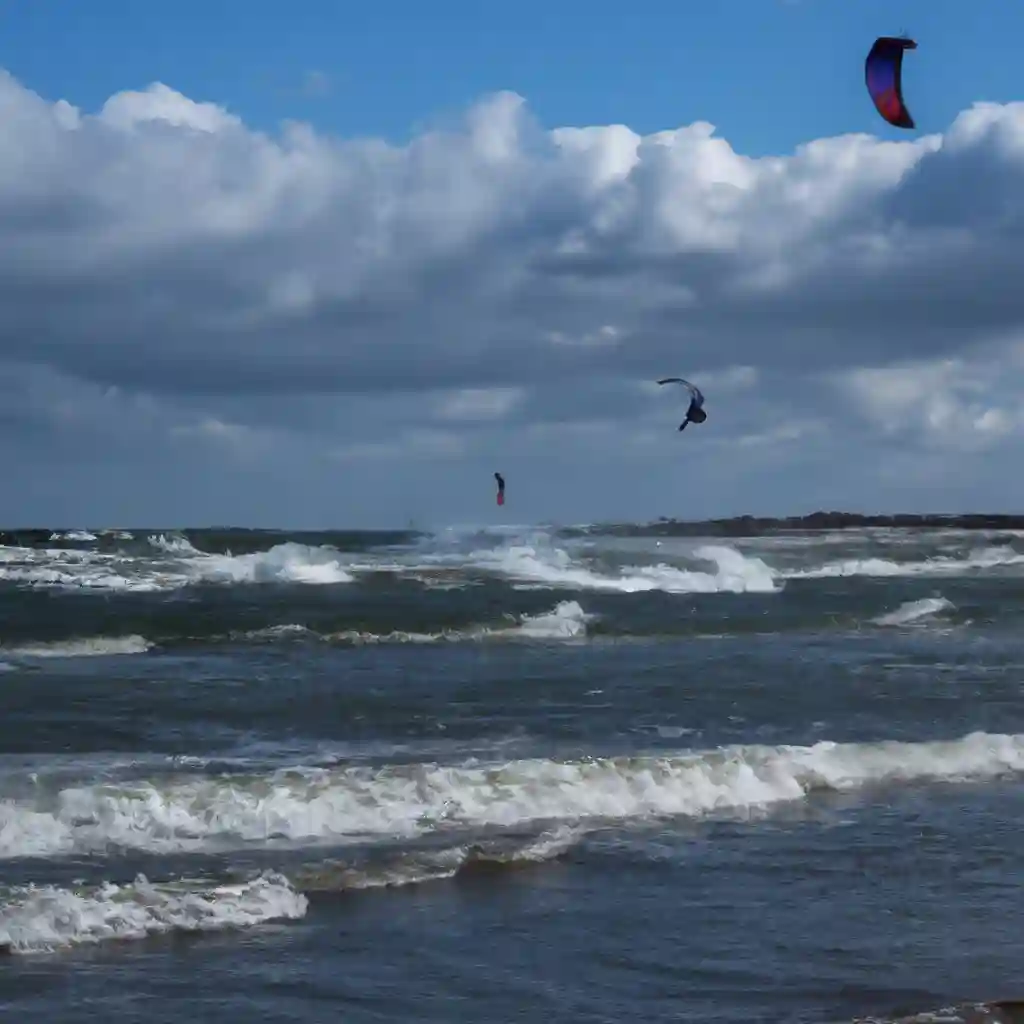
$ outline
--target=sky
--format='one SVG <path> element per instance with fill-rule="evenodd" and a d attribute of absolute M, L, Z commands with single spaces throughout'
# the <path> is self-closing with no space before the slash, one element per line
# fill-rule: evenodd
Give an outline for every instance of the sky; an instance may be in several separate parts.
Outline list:
<path fill-rule="evenodd" d="M 0 526 L 230 525 L 299 528 L 601 521 L 800 514 L 821 508 L 863 511 L 1024 511 L 1024 275 L 1024 106 L 1018 56 L 1024 8 L 997 0 L 729 0 L 707 5 L 635 0 L 632 4 L 415 2 L 265 4 L 183 0 L 170 7 L 125 0 L 0 0 L 0 309 Z M 906 32 L 920 44 L 905 60 L 904 89 L 917 129 L 893 129 L 877 116 L 864 88 L 863 59 L 875 36 Z M 686 395 L 652 381 L 677 374 L 702 386 L 709 419 L 678 433 Z M 494 504 L 493 471 L 507 479 L 506 506 Z"/>

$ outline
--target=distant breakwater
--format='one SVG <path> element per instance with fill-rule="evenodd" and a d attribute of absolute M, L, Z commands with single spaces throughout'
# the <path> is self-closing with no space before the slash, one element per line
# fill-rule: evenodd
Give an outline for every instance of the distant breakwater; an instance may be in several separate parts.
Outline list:
<path fill-rule="evenodd" d="M 566 529 L 563 533 L 596 533 L 629 536 L 756 536 L 789 532 L 828 531 L 861 528 L 948 529 L 1024 531 L 1024 514 L 984 513 L 954 514 L 928 513 L 917 514 L 903 513 L 887 515 L 828 511 L 817 511 L 806 515 L 783 517 L 742 516 L 698 521 L 689 521 L 664 518 L 645 524 L 611 524 Z"/>

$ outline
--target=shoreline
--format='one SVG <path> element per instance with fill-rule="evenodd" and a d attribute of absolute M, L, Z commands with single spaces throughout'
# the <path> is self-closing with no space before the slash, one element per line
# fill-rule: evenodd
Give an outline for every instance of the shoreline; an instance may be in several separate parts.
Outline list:
<path fill-rule="evenodd" d="M 1002 513 L 915 513 L 869 514 L 835 511 L 816 511 L 808 514 L 779 517 L 746 515 L 697 521 L 675 519 L 664 517 L 646 524 L 596 524 L 580 532 L 625 533 L 658 536 L 716 535 L 725 536 L 753 536 L 791 532 L 823 532 L 862 528 L 939 529 L 1024 531 L 1024 514 Z"/>
<path fill-rule="evenodd" d="M 871 514 L 835 511 L 816 511 L 808 514 L 780 517 L 746 515 L 700 520 L 688 520 L 665 517 L 646 522 L 601 522 L 585 525 L 540 524 L 564 536 L 606 535 L 615 536 L 715 536 L 750 537 L 788 533 L 826 532 L 868 528 L 920 530 L 951 529 L 970 531 L 1024 531 L 1024 514 L 1006 513 L 911 513 Z M 136 534 L 164 533 L 236 535 L 239 539 L 247 535 L 274 534 L 311 538 L 336 534 L 382 538 L 382 542 L 401 543 L 408 538 L 429 535 L 431 531 L 412 529 L 357 529 L 341 526 L 321 530 L 254 527 L 197 526 L 165 527 L 120 527 Z M 75 541 L 65 535 L 84 528 L 65 527 L 0 528 L 0 545 L 31 547 L 49 546 L 60 547 L 75 545 Z M 107 528 L 91 528 L 98 535 L 107 532 Z"/>

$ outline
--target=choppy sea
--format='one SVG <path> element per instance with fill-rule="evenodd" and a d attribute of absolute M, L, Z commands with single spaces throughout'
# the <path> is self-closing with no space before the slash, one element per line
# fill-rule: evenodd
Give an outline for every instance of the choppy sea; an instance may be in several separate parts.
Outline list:
<path fill-rule="evenodd" d="M 512 527 L 392 534 L 121 530 L 67 532 L 0 547 L 0 954 L 1 1019 L 78 1022 L 436 1022 L 442 1024 L 849 1022 L 856 1020 L 1013 1020 L 1013 1009 L 991 1004 L 1024 994 L 1024 535 L 1002 531 L 862 529 L 723 538 L 651 536 L 649 531 Z"/>

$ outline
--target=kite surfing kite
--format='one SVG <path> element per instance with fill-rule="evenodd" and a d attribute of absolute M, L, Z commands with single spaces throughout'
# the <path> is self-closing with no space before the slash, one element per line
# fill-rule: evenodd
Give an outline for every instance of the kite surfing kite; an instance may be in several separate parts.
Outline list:
<path fill-rule="evenodd" d="M 691 399 L 685 417 L 678 429 L 682 431 L 691 422 L 702 423 L 707 419 L 707 415 L 703 408 L 705 399 L 699 388 L 685 379 L 671 377 L 658 380 L 657 384 L 662 385 L 670 383 L 678 383 L 683 385 L 690 391 Z"/>
<path fill-rule="evenodd" d="M 865 78 L 868 91 L 878 112 L 887 122 L 895 127 L 910 129 L 915 128 L 915 123 L 904 102 L 902 91 L 902 66 L 905 50 L 918 48 L 916 41 L 903 37 L 879 37 L 874 43 L 865 61 Z"/>
<path fill-rule="evenodd" d="M 505 482 L 503 476 L 499 473 L 495 471 L 494 476 L 497 482 L 497 488 L 496 503 L 500 506 L 504 505 L 504 500 Z"/>

